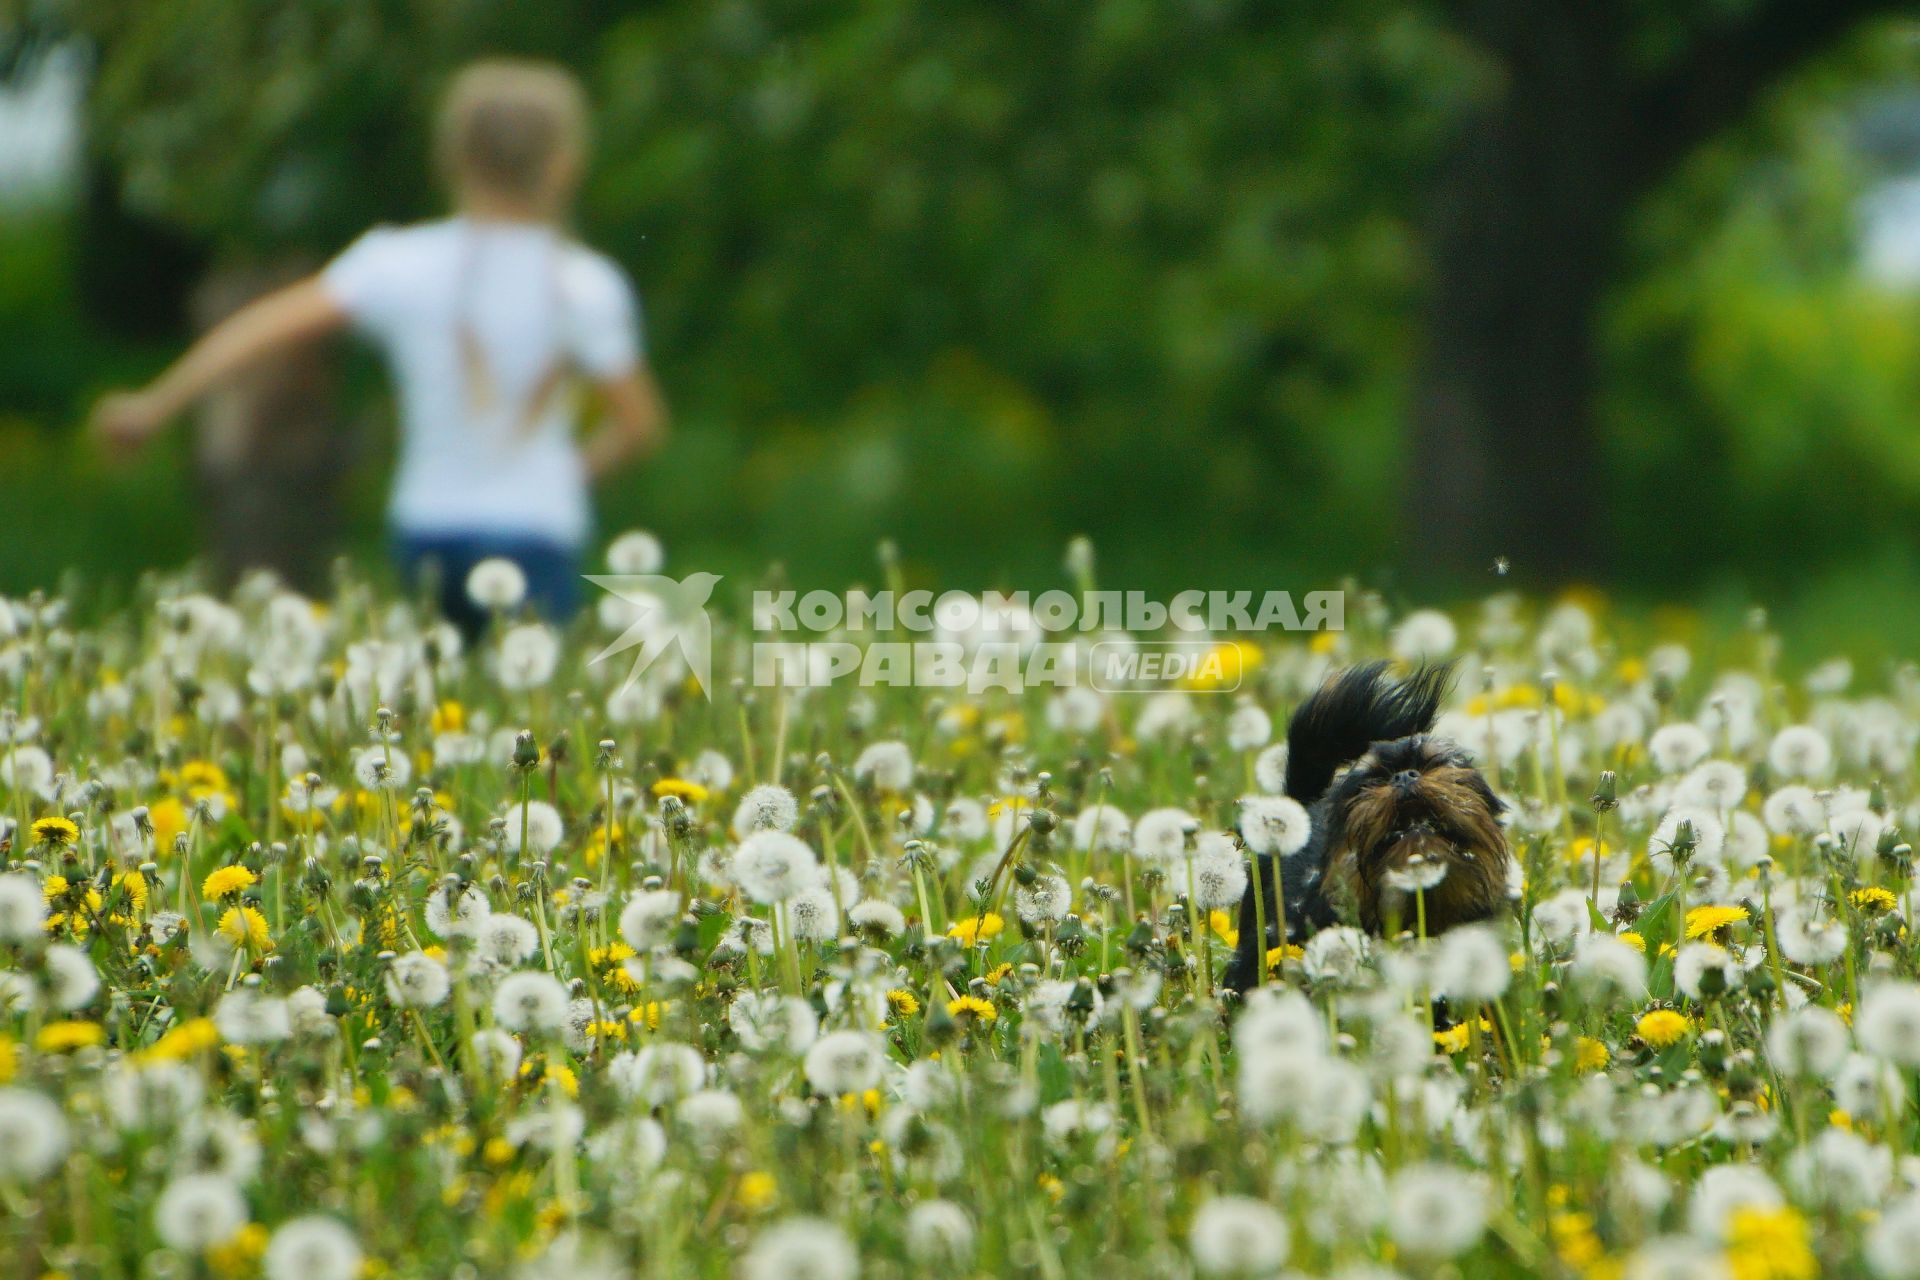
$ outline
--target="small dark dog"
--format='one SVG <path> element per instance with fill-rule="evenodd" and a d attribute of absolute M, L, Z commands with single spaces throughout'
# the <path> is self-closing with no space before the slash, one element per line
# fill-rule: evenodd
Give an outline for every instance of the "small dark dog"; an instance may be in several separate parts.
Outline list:
<path fill-rule="evenodd" d="M 1399 684 L 1389 678 L 1385 662 L 1352 668 L 1330 680 L 1296 710 L 1289 724 L 1286 794 L 1308 807 L 1313 827 L 1306 847 L 1285 859 L 1261 854 L 1240 911 L 1238 947 L 1224 978 L 1229 990 L 1244 991 L 1255 984 L 1266 951 L 1277 944 L 1280 890 L 1283 886 L 1287 941 L 1297 942 L 1345 918 L 1378 935 L 1390 928 L 1413 928 L 1422 906 L 1428 934 L 1493 916 L 1506 902 L 1510 850 L 1498 818 L 1504 807 L 1466 754 L 1454 744 L 1427 736 L 1451 678 L 1451 667 L 1423 667 Z M 1266 938 L 1257 927 L 1254 884 L 1263 894 Z M 1419 903 L 1411 887 L 1443 871 Z"/>

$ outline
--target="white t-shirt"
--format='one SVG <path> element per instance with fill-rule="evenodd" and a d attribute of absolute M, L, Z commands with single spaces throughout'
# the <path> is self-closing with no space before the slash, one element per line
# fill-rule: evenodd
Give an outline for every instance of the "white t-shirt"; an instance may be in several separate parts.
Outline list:
<path fill-rule="evenodd" d="M 584 464 L 574 439 L 570 396 L 542 393 L 557 368 L 602 381 L 629 372 L 641 357 L 638 305 L 623 272 L 609 260 L 537 224 L 479 221 L 459 218 L 368 231 L 323 270 L 321 280 L 354 323 L 382 346 L 398 383 L 402 427 L 399 464 L 388 514 L 401 534 L 499 534 L 543 537 L 576 548 L 589 537 L 590 515 Z M 489 394 L 476 396 L 462 352 L 462 330 L 472 335 Z"/>

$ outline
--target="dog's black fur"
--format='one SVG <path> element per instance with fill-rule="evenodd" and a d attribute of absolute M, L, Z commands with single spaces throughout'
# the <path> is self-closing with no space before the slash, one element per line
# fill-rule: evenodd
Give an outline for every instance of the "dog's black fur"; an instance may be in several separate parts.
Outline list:
<path fill-rule="evenodd" d="M 1276 945 L 1283 889 L 1287 941 L 1297 942 L 1346 918 L 1375 933 L 1414 925 L 1417 906 L 1389 877 L 1416 856 L 1445 862 L 1446 877 L 1423 895 L 1428 933 L 1492 916 L 1504 904 L 1510 852 L 1498 819 L 1503 806 L 1466 754 L 1451 743 L 1427 736 L 1451 680 L 1451 666 L 1421 667 L 1399 683 L 1391 679 L 1383 661 L 1348 669 L 1330 680 L 1296 710 L 1289 724 L 1286 793 L 1307 807 L 1313 824 L 1307 845 L 1290 857 L 1257 856 L 1252 869 L 1264 896 L 1266 938 L 1259 937 L 1252 879 L 1241 904 L 1238 947 L 1224 978 L 1229 990 L 1243 991 L 1255 984 L 1267 950 Z"/>

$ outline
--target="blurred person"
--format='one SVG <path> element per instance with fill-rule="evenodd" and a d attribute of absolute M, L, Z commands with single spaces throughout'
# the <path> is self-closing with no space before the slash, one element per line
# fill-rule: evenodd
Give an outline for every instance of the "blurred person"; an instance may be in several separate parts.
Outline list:
<path fill-rule="evenodd" d="M 526 574 L 528 602 L 550 619 L 565 620 L 577 606 L 581 553 L 592 525 L 588 487 L 659 444 L 666 431 L 667 409 L 644 358 L 638 304 L 627 278 L 611 260 L 568 239 L 563 229 L 586 160 L 588 120 L 584 92 L 568 73 L 546 63 L 498 60 L 474 64 L 456 76 L 438 119 L 437 156 L 454 198 L 453 216 L 406 227 L 370 229 L 322 270 L 268 294 L 218 323 L 147 387 L 106 396 L 93 414 L 96 430 L 116 448 L 135 448 L 205 395 L 231 383 L 261 359 L 301 347 L 349 325 L 365 333 L 382 349 L 394 374 L 401 410 L 400 458 L 387 513 L 395 558 L 410 580 L 433 582 L 443 613 L 473 635 L 486 619 L 464 590 L 470 568 L 489 557 L 509 558 Z M 597 393 L 604 419 L 582 442 L 574 438 L 581 381 Z"/>

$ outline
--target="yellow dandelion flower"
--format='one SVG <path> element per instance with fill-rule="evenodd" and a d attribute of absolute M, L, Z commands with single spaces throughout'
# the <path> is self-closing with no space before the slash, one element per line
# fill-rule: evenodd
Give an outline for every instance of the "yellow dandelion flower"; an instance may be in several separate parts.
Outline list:
<path fill-rule="evenodd" d="M 16 1043 L 10 1038 L 0 1034 L 0 1086 L 10 1083 L 18 1071 L 18 1049 Z"/>
<path fill-rule="evenodd" d="M 105 1029 L 99 1024 L 91 1021 L 69 1020 L 47 1024 L 40 1029 L 35 1041 L 36 1048 L 43 1053 L 56 1054 L 104 1044 L 106 1037 Z"/>
<path fill-rule="evenodd" d="M 260 879 L 253 871 L 243 865 L 231 865 L 219 868 L 210 873 L 203 882 L 202 893 L 204 897 L 216 901 L 236 895 L 258 883 Z"/>
<path fill-rule="evenodd" d="M 979 997 L 968 995 L 962 995 L 948 1002 L 947 1007 L 948 1014 L 958 1020 L 969 1018 L 988 1024 L 997 1018 L 997 1010 L 991 1002 Z"/>
<path fill-rule="evenodd" d="M 1636 1032 L 1643 1041 L 1657 1049 L 1664 1049 L 1679 1041 L 1689 1030 L 1691 1024 L 1685 1016 L 1673 1010 L 1662 1009 L 1649 1012 L 1636 1022 Z"/>
<path fill-rule="evenodd" d="M 772 1205 L 776 1199 L 778 1187 L 777 1181 L 770 1173 L 756 1170 L 742 1174 L 736 1189 L 736 1200 L 747 1211 L 759 1211 Z"/>
<path fill-rule="evenodd" d="M 1210 929 L 1230 947 L 1237 946 L 1238 932 L 1234 919 L 1227 911 L 1216 909 L 1209 913 L 1208 922 Z"/>
<path fill-rule="evenodd" d="M 1897 904 L 1897 897 L 1890 891 L 1880 886 L 1870 886 L 1853 891 L 1849 898 L 1857 909 L 1870 916 L 1879 916 L 1890 912 Z"/>
<path fill-rule="evenodd" d="M 709 797 L 709 789 L 696 782 L 679 778 L 663 778 L 653 783 L 650 789 L 655 797 L 676 796 L 690 805 L 699 805 Z"/>
<path fill-rule="evenodd" d="M 32 825 L 31 830 L 36 842 L 62 847 L 76 843 L 79 836 L 78 827 L 66 817 L 50 816 L 36 820 Z"/>
<path fill-rule="evenodd" d="M 1580 1073 L 1588 1073 L 1604 1069 L 1610 1061 L 1611 1056 L 1610 1051 L 1604 1043 L 1592 1037 L 1582 1036 L 1576 1040 L 1574 1058 L 1575 1070 Z"/>
<path fill-rule="evenodd" d="M 190 797 L 195 798 L 231 790 L 231 782 L 221 766 L 214 762 L 202 759 L 189 761 L 182 765 L 178 774 L 177 781 Z"/>
<path fill-rule="evenodd" d="M 260 912 L 250 907 L 234 907 L 229 909 L 219 918 L 216 931 L 236 947 L 245 947 L 254 951 L 263 951 L 271 948 L 271 940 L 266 919 Z"/>
<path fill-rule="evenodd" d="M 953 922 L 946 936 L 959 940 L 964 947 L 983 944 L 1002 932 L 1004 928 L 1004 918 L 997 913 L 989 912 L 979 916 L 969 917 Z"/>
<path fill-rule="evenodd" d="M 136 870 L 121 873 L 115 877 L 113 883 L 125 891 L 129 900 L 136 910 L 145 910 L 149 896 L 149 887 L 144 875 Z"/>
<path fill-rule="evenodd" d="M 205 1257 L 212 1271 L 225 1280 L 232 1280 L 256 1273 L 258 1260 L 264 1255 L 270 1232 L 262 1224 L 250 1222 L 241 1227 L 231 1239 L 207 1249 Z"/>
<path fill-rule="evenodd" d="M 433 710 L 430 717 L 430 731 L 435 734 L 452 733 L 464 731 L 467 721 L 466 713 L 462 704 L 456 700 L 448 699 L 440 702 Z"/>
<path fill-rule="evenodd" d="M 1646 941 L 1641 934 L 1631 931 L 1625 931 L 1615 935 L 1617 940 L 1629 946 L 1644 955 L 1646 950 Z"/>
<path fill-rule="evenodd" d="M 1181 681 L 1185 688 L 1202 690 L 1238 688 L 1246 673 L 1261 665 L 1263 654 L 1257 646 L 1242 640 L 1228 640 L 1216 644 L 1200 658 L 1195 669 Z"/>
<path fill-rule="evenodd" d="M 1750 915 L 1744 907 L 1703 905 L 1687 911 L 1685 934 L 1689 940 L 1702 938 L 1747 921 Z"/>
<path fill-rule="evenodd" d="M 1014 967 L 1011 962 L 1003 962 L 987 972 L 984 979 L 991 985 L 996 985 L 1012 973 Z"/>
<path fill-rule="evenodd" d="M 153 829 L 153 841 L 156 852 L 163 855 L 173 851 L 177 837 L 187 829 L 189 817 L 183 804 L 171 795 L 152 802 L 148 807 L 150 823 Z"/>
<path fill-rule="evenodd" d="M 1798 1212 L 1789 1207 L 1767 1209 L 1748 1206 L 1734 1209 L 1726 1221 L 1727 1261 L 1735 1280 L 1811 1280 L 1820 1273 L 1820 1265 L 1812 1250 L 1807 1222 Z"/>
<path fill-rule="evenodd" d="M 171 1028 L 138 1056 L 144 1061 L 181 1061 L 211 1049 L 219 1043 L 217 1028 L 209 1018 L 201 1017 L 192 1019 Z"/>
<path fill-rule="evenodd" d="M 919 1000 L 910 990 L 896 988 L 888 991 L 886 997 L 890 1008 L 896 1016 L 909 1017 L 918 1013 L 921 1007 Z"/>

